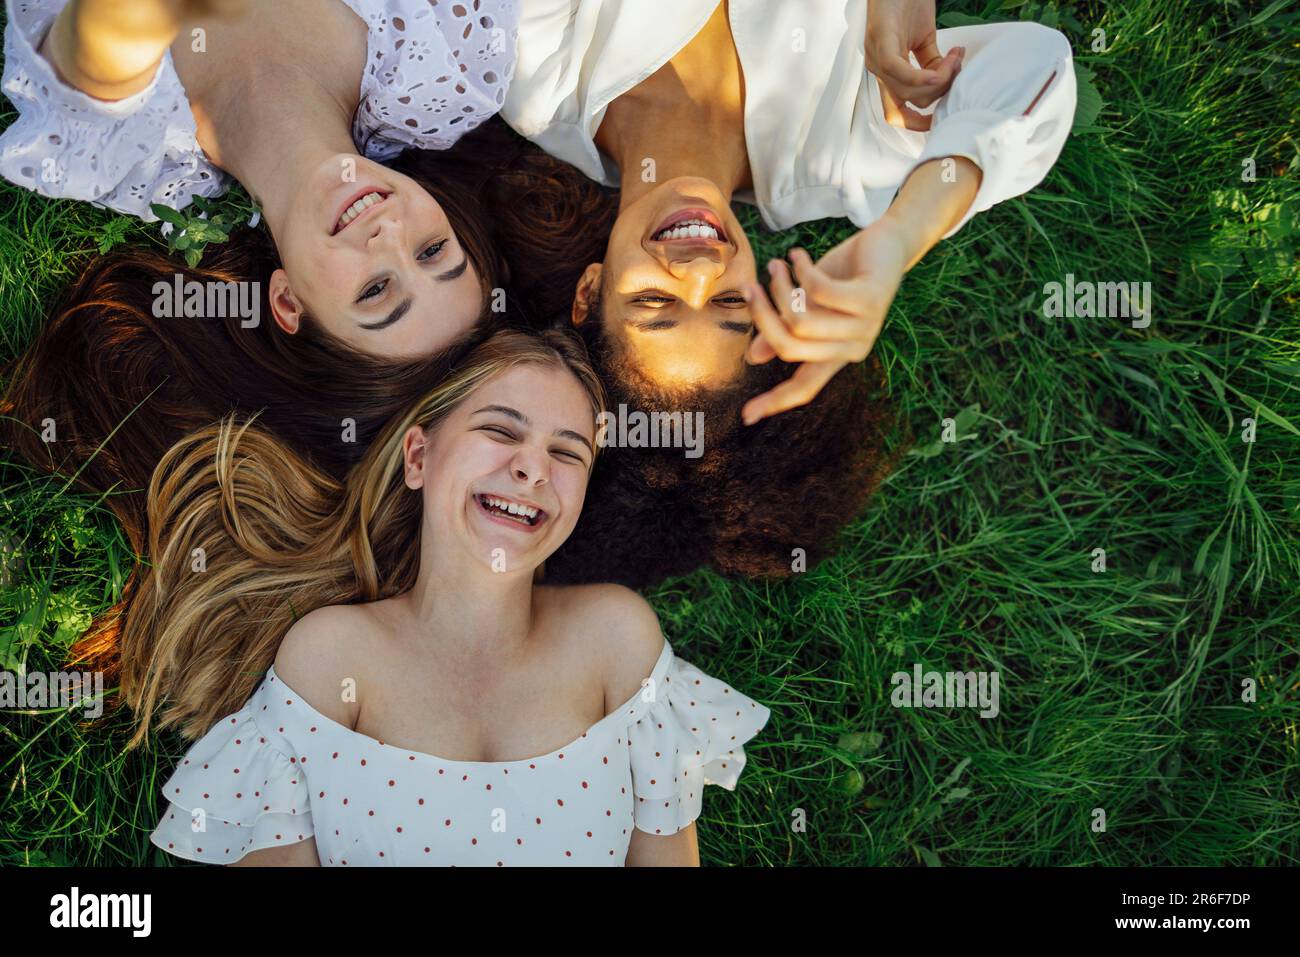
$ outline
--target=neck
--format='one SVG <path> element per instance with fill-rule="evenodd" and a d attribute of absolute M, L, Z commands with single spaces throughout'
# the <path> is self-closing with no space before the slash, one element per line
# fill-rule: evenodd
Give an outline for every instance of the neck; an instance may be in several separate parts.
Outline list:
<path fill-rule="evenodd" d="M 749 184 L 749 165 L 743 139 L 719 138 L 708 132 L 720 128 L 705 115 L 665 115 L 651 104 L 636 104 L 631 110 L 620 111 L 619 118 L 633 113 L 632 123 L 608 116 L 601 128 L 601 146 L 616 163 L 620 172 L 620 210 L 632 204 L 663 182 L 683 176 L 705 177 L 717 185 L 728 203 L 736 190 Z M 654 176 L 647 183 L 642 162 L 649 157 L 654 161 Z"/>
<path fill-rule="evenodd" d="M 496 572 L 478 562 L 466 561 L 463 556 L 438 557 L 424 550 L 415 586 L 401 598 L 413 629 L 412 638 L 447 661 L 459 659 L 483 660 L 482 655 L 490 655 L 497 661 L 523 649 L 533 628 L 533 575 L 531 570 Z"/>
<path fill-rule="evenodd" d="M 295 92 L 295 110 L 270 116 L 255 108 L 244 112 L 238 121 L 223 129 L 221 166 L 234 176 L 259 204 L 273 236 L 281 234 L 297 192 L 328 158 L 342 154 L 358 155 L 351 134 L 351 112 L 317 86 Z"/>

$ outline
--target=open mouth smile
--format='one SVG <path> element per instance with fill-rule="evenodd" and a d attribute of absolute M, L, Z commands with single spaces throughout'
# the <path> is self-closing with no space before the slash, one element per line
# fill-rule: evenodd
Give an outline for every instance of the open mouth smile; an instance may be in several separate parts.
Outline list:
<path fill-rule="evenodd" d="M 387 194 L 374 190 L 368 190 L 360 195 L 353 197 L 338 218 L 331 235 L 336 235 L 352 223 L 364 216 L 367 211 L 380 204 L 387 198 Z"/>
<path fill-rule="evenodd" d="M 474 498 L 480 509 L 491 519 L 497 522 L 512 525 L 533 532 L 549 519 L 548 513 L 541 509 L 531 505 L 501 496 L 486 494 L 475 494 Z"/>
<path fill-rule="evenodd" d="M 677 242 L 727 244 L 727 237 L 719 219 L 712 211 L 704 208 L 692 208 L 677 212 L 664 221 L 650 236 L 652 242 L 673 243 Z"/>

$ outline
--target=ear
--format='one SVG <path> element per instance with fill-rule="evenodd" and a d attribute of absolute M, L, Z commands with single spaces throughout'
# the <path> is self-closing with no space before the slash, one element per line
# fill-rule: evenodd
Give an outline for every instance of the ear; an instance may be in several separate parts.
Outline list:
<path fill-rule="evenodd" d="M 295 334 L 299 329 L 301 319 L 305 312 L 303 305 L 293 293 L 288 281 L 287 273 L 282 268 L 274 271 L 270 279 L 269 304 L 276 323 L 286 334 Z"/>
<path fill-rule="evenodd" d="M 417 490 L 424 486 L 424 460 L 426 448 L 426 440 L 424 430 L 420 425 L 414 425 L 407 430 L 402 441 L 404 481 L 408 489 Z"/>
<path fill-rule="evenodd" d="M 576 326 L 580 325 L 589 317 L 591 301 L 599 288 L 603 269 L 603 263 L 593 263 L 588 265 L 578 283 L 572 307 L 572 323 Z"/>

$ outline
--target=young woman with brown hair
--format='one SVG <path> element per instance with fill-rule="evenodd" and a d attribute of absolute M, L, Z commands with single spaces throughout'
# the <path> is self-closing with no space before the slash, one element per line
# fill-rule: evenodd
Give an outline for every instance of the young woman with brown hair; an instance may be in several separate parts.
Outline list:
<path fill-rule="evenodd" d="M 4 89 L 20 116 L 0 137 L 0 175 L 48 196 L 84 199 L 151 221 L 155 203 L 182 210 L 196 196 L 217 196 L 236 177 L 260 205 L 276 244 L 279 265 L 267 278 L 267 299 L 276 328 L 292 336 L 309 324 L 351 351 L 386 357 L 421 357 L 445 348 L 486 318 L 498 277 L 465 232 L 474 226 L 419 183 L 381 164 L 407 148 L 442 150 L 498 111 L 513 71 L 517 14 L 514 0 L 433 6 L 418 0 L 8 0 Z"/>
<path fill-rule="evenodd" d="M 150 487 L 151 572 L 129 614 L 124 641 L 123 693 L 138 716 L 137 745 L 151 728 L 179 727 L 195 744 L 162 789 L 169 803 L 152 841 L 177 856 L 214 863 L 334 865 L 543 865 L 698 864 L 694 826 L 706 783 L 733 788 L 746 760 L 743 748 L 770 716 L 766 708 L 673 655 L 649 606 L 633 592 L 611 585 L 560 588 L 535 584 L 536 572 L 578 521 L 595 452 L 602 389 L 580 346 L 567 333 L 498 332 L 382 435 L 342 485 L 253 427 L 226 422 L 188 437 L 167 454 Z"/>

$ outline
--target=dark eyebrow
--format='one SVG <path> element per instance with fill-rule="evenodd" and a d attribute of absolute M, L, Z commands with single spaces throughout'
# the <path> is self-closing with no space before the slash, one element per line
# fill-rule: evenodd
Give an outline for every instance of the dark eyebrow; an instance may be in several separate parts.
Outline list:
<path fill-rule="evenodd" d="M 519 411 L 509 407 L 498 405 L 491 405 L 481 408 L 472 413 L 475 415 L 486 412 L 496 412 L 507 416 L 527 425 L 531 424 L 530 420 Z"/>
<path fill-rule="evenodd" d="M 376 330 L 388 327 L 403 317 L 412 305 L 412 299 L 408 298 L 401 303 L 385 318 L 375 323 L 360 323 L 360 327 L 367 330 Z"/>
<path fill-rule="evenodd" d="M 661 319 L 631 319 L 627 320 L 629 325 L 641 331 L 659 331 L 674 328 L 678 325 L 678 321 L 673 319 L 659 318 Z"/>
<path fill-rule="evenodd" d="M 443 273 L 440 274 L 435 277 L 438 281 L 449 281 L 457 279 L 466 271 L 468 264 L 467 254 L 460 264 Z"/>
<path fill-rule="evenodd" d="M 727 320 L 719 323 L 720 327 L 726 330 L 740 333 L 747 334 L 753 329 L 753 323 L 731 320 Z"/>
<path fill-rule="evenodd" d="M 592 450 L 592 442 L 585 437 L 571 430 L 564 429 L 558 430 L 554 433 L 557 437 L 567 438 L 581 444 L 589 450 Z"/>
<path fill-rule="evenodd" d="M 412 299 L 408 298 L 400 304 L 386 317 L 378 322 L 369 324 L 361 323 L 361 328 L 374 331 L 385 328 L 400 320 L 412 306 Z M 460 264 L 443 273 L 436 276 L 436 280 L 442 282 L 455 280 L 465 273 L 468 266 L 468 257 L 466 256 Z"/>
<path fill-rule="evenodd" d="M 475 411 L 473 415 L 488 412 L 494 412 L 505 415 L 526 425 L 531 425 L 531 421 L 522 413 L 512 408 L 499 405 L 490 405 Z M 553 434 L 559 437 L 566 438 L 580 443 L 591 451 L 593 447 L 591 441 L 575 431 L 566 429 L 557 429 Z"/>

